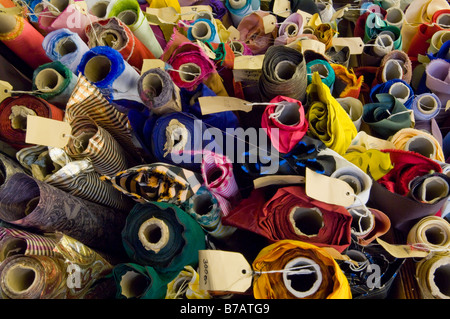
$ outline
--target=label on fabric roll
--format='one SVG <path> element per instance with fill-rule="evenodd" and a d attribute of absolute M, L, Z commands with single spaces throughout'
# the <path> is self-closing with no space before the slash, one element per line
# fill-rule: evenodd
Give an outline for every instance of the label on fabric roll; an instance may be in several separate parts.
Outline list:
<path fill-rule="evenodd" d="M 239 111 L 250 112 L 252 109 L 252 105 L 248 101 L 233 97 L 217 96 L 206 96 L 200 97 L 198 99 L 201 109 L 202 115 L 212 114 L 227 111 Z"/>
<path fill-rule="evenodd" d="M 326 49 L 326 45 L 323 43 L 319 41 L 311 39 L 305 39 L 300 41 L 301 48 L 302 52 L 303 53 L 308 50 L 311 50 L 321 54 L 325 54 Z"/>
<path fill-rule="evenodd" d="M 27 122 L 26 137 L 25 142 L 30 144 L 34 144 L 47 146 L 59 148 L 63 148 L 66 146 L 70 139 L 72 129 L 69 123 L 62 121 L 50 119 L 44 117 L 36 116 L 32 116 L 28 115 L 27 118 Z"/>
<path fill-rule="evenodd" d="M 230 26 L 227 30 L 230 34 L 229 39 L 227 40 L 232 41 L 238 41 L 240 38 L 240 31 L 235 28 L 234 26 Z"/>
<path fill-rule="evenodd" d="M 351 55 L 355 55 L 362 54 L 364 47 L 364 43 L 360 37 L 355 37 L 335 38 L 336 37 L 332 38 L 332 45 L 335 46 L 345 46 L 349 47 L 350 53 Z"/>
<path fill-rule="evenodd" d="M 141 70 L 141 74 L 142 74 L 147 71 L 154 68 L 159 68 L 163 70 L 165 70 L 165 62 L 160 59 L 144 59 L 143 61 L 143 65 Z"/>
<path fill-rule="evenodd" d="M 306 172 L 305 176 L 306 180 L 306 185 L 305 189 L 308 196 L 317 200 L 327 203 L 346 207 L 351 206 L 355 200 L 354 194 L 355 195 L 354 191 L 349 184 L 342 180 L 317 173 L 306 167 Z"/>
<path fill-rule="evenodd" d="M 175 8 L 168 6 L 170 7 L 156 8 L 151 8 L 147 7 L 146 9 L 146 13 L 147 15 L 156 16 L 161 23 L 174 23 L 179 19 L 179 15 Z"/>
<path fill-rule="evenodd" d="M 207 5 L 198 5 L 196 6 L 184 6 L 180 7 L 180 11 L 181 19 L 184 20 L 193 20 L 198 12 L 208 12 L 213 13 L 212 10 L 211 6 Z"/>
<path fill-rule="evenodd" d="M 276 27 L 277 19 L 274 15 L 269 14 L 269 15 L 264 16 L 262 20 L 263 20 L 264 30 L 265 34 L 271 33 L 275 28 Z"/>
<path fill-rule="evenodd" d="M 199 273 L 200 281 L 199 285 L 201 290 L 216 291 L 241 292 L 247 291 L 252 286 L 253 272 L 251 266 L 242 254 L 235 252 L 216 250 L 199 250 Z"/>
<path fill-rule="evenodd" d="M 233 72 L 234 78 L 236 82 L 245 81 L 257 81 L 261 75 L 263 62 L 264 58 L 264 55 L 256 55 L 252 56 L 246 55 L 238 56 L 235 58 Z"/>
<path fill-rule="evenodd" d="M 414 248 L 408 245 L 396 245 L 390 244 L 384 241 L 379 238 L 376 238 L 377 242 L 388 252 L 394 257 L 399 258 L 414 258 L 412 257 L 421 258 L 426 257 L 429 253 L 429 252 L 417 249 Z"/>
<path fill-rule="evenodd" d="M 276 15 L 286 18 L 291 14 L 291 4 L 289 0 L 274 0 L 273 5 L 273 13 Z"/>
<path fill-rule="evenodd" d="M 311 14 L 301 10 L 297 10 L 297 13 L 301 15 L 304 21 L 304 25 L 306 25 L 308 21 L 312 18 L 312 15 Z"/>
<path fill-rule="evenodd" d="M 450 107 L 450 100 L 448 100 L 446 104 L 445 111 L 447 111 Z"/>
<path fill-rule="evenodd" d="M 4 81 L 0 81 L 0 102 L 1 102 L 6 99 L 6 98 L 11 97 L 11 91 L 13 90 L 13 86 L 8 82 Z"/>
<path fill-rule="evenodd" d="M 271 185 L 276 185 L 297 184 L 304 184 L 306 179 L 302 176 L 294 175 L 272 175 L 270 176 L 266 176 L 258 178 L 253 181 L 255 189 L 260 188 Z"/>

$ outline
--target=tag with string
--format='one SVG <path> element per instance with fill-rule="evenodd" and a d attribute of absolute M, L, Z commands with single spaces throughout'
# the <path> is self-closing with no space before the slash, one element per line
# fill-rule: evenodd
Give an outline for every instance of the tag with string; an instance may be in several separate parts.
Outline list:
<path fill-rule="evenodd" d="M 198 98 L 202 114 L 203 115 L 212 114 L 227 111 L 239 111 L 250 112 L 252 109 L 252 104 L 245 100 L 233 97 L 217 96 L 206 96 L 202 97 Z"/>
<path fill-rule="evenodd" d="M 11 97 L 11 91 L 13 90 L 13 86 L 8 82 L 4 81 L 0 81 L 0 103 L 7 98 Z"/>
<path fill-rule="evenodd" d="M 71 137 L 72 128 L 68 122 L 50 119 L 43 117 L 37 116 L 33 116 L 27 115 L 27 122 L 26 137 L 25 142 L 29 144 L 34 144 L 47 146 L 59 148 L 64 148 L 68 143 Z"/>
<path fill-rule="evenodd" d="M 288 18 L 291 13 L 291 4 L 289 0 L 274 0 L 273 5 L 273 13 L 284 18 Z"/>
<path fill-rule="evenodd" d="M 238 41 L 240 38 L 240 31 L 235 28 L 234 26 L 230 26 L 227 30 L 230 34 L 229 39 L 227 40 L 232 41 Z"/>
<path fill-rule="evenodd" d="M 357 55 L 362 54 L 362 53 L 364 49 L 364 43 L 360 37 L 345 37 L 343 38 L 336 37 L 332 38 L 332 45 L 340 47 L 339 46 L 343 47 L 345 46 L 349 47 L 350 53 L 352 55 Z"/>

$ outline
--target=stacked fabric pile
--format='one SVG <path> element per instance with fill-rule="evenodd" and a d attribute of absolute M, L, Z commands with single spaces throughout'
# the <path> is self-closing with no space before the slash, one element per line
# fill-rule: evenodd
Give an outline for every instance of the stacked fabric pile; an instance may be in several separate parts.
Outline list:
<path fill-rule="evenodd" d="M 328 0 L 213 0 L 74 0 L 0 1 L 0 299 L 329 299 L 392 298 L 392 285 L 407 262 L 413 263 L 420 299 L 450 299 L 450 121 L 446 112 L 450 104 L 450 4 L 445 0 L 396 0 L 343 2 Z"/>

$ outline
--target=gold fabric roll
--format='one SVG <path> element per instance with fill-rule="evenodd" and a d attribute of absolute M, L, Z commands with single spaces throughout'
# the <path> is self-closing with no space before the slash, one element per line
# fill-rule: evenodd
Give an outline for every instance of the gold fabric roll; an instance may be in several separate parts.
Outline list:
<path fill-rule="evenodd" d="M 450 299 L 450 255 L 447 253 L 432 253 L 431 257 L 427 257 L 421 260 L 416 266 L 416 277 L 420 290 L 423 299 Z"/>

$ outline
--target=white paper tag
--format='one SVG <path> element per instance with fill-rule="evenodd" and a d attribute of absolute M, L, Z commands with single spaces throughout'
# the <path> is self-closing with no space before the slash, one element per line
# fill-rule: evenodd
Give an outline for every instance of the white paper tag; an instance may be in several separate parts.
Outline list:
<path fill-rule="evenodd" d="M 265 34 L 271 33 L 275 28 L 276 27 L 277 19 L 274 15 L 269 14 L 269 15 L 264 16 L 263 19 L 264 30 Z"/>
<path fill-rule="evenodd" d="M 426 257 L 429 253 L 429 252 L 416 249 L 413 249 L 411 246 L 407 245 L 396 245 L 390 244 L 384 241 L 379 238 L 376 238 L 377 242 L 388 252 L 394 257 L 399 258 L 414 258 L 412 257 L 421 258 Z"/>
<path fill-rule="evenodd" d="M 360 37 L 346 37 L 342 38 L 338 37 L 334 37 L 333 39 L 332 37 L 332 45 L 335 46 L 345 46 L 349 47 L 350 53 L 351 55 L 355 55 L 362 54 L 364 47 L 364 43 Z"/>
<path fill-rule="evenodd" d="M 180 7 L 180 12 L 181 20 L 193 20 L 198 12 L 206 12 L 213 13 L 212 10 L 211 6 L 207 5 L 199 5 L 195 6 L 184 6 Z"/>
<path fill-rule="evenodd" d="M 253 271 L 250 265 L 242 254 L 235 252 L 216 250 L 199 250 L 199 266 L 200 290 L 217 291 L 240 292 L 245 292 L 251 287 L 253 278 Z"/>
<path fill-rule="evenodd" d="M 286 18 L 291 14 L 291 4 L 289 0 L 274 0 L 273 5 L 273 13 L 276 15 Z"/>
<path fill-rule="evenodd" d="M 25 142 L 29 144 L 34 144 L 47 146 L 59 148 L 64 148 L 67 144 L 69 142 L 72 129 L 69 123 L 63 121 L 55 120 L 37 116 L 27 115 L 27 121 L 26 138 Z"/>
<path fill-rule="evenodd" d="M 165 70 L 165 62 L 160 59 L 144 59 L 143 61 L 143 65 L 141 70 L 141 74 L 142 74 L 151 69 L 155 68 L 159 68 L 163 70 Z"/>

